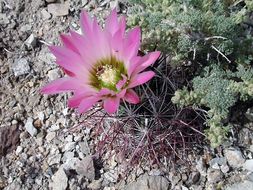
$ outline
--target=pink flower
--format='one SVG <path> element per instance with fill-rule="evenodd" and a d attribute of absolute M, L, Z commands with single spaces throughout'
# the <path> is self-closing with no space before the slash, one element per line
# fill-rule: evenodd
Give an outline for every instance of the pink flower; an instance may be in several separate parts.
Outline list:
<path fill-rule="evenodd" d="M 73 97 L 68 100 L 68 107 L 77 108 L 80 113 L 85 112 L 97 102 L 103 102 L 104 109 L 109 113 L 115 113 L 119 106 L 121 99 L 133 104 L 137 104 L 140 100 L 137 94 L 132 88 L 147 82 L 156 74 L 152 71 L 142 71 L 156 61 L 160 54 L 158 51 L 150 53 L 142 57 L 137 55 L 140 44 L 141 36 L 141 32 L 139 27 L 135 27 L 126 34 L 125 31 L 126 25 L 125 16 L 118 20 L 116 11 L 114 9 L 106 20 L 104 29 L 101 28 L 95 18 L 92 20 L 84 10 L 81 14 L 81 27 L 83 34 L 81 35 L 71 30 L 69 35 L 60 35 L 64 46 L 51 46 L 50 50 L 56 57 L 56 63 L 62 67 L 67 75 L 66 77 L 53 81 L 42 89 L 42 93 L 47 94 L 54 94 L 69 91 L 74 93 Z"/>

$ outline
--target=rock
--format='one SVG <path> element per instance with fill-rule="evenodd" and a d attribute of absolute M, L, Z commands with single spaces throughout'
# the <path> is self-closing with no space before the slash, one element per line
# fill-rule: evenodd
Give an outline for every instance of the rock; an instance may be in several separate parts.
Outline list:
<path fill-rule="evenodd" d="M 88 186 L 89 189 L 93 190 L 97 190 L 101 189 L 102 183 L 102 179 L 101 178 L 98 180 L 93 180 Z"/>
<path fill-rule="evenodd" d="M 38 119 L 42 121 L 43 123 L 45 116 L 43 112 L 38 112 L 37 117 L 38 115 Z"/>
<path fill-rule="evenodd" d="M 212 168 L 217 166 L 218 164 L 218 166 L 225 165 L 226 165 L 226 161 L 227 163 L 226 158 L 222 157 L 216 157 L 218 158 L 214 158 L 209 161 L 209 164 Z M 218 168 L 213 168 L 216 169 L 220 169 Z"/>
<path fill-rule="evenodd" d="M 228 172 L 229 172 L 230 169 L 229 169 L 228 165 L 223 165 L 221 166 L 220 167 L 221 171 L 225 174 Z"/>
<path fill-rule="evenodd" d="M 238 138 L 238 145 L 239 143 L 242 147 L 243 146 L 247 147 L 251 145 L 252 143 L 253 136 L 251 130 L 250 131 L 251 126 L 246 124 L 245 127 L 246 128 L 243 128 L 240 130 L 237 138 Z"/>
<path fill-rule="evenodd" d="M 64 108 L 62 112 L 64 116 L 67 116 L 68 114 L 68 108 L 65 108 L 65 110 Z"/>
<path fill-rule="evenodd" d="M 47 136 L 46 137 L 46 141 L 49 143 L 50 142 L 55 138 L 56 134 L 55 132 L 48 132 Z"/>
<path fill-rule="evenodd" d="M 247 174 L 246 179 L 252 182 L 253 182 L 253 172 L 251 172 Z"/>
<path fill-rule="evenodd" d="M 222 180 L 223 176 L 223 174 L 220 170 L 209 168 L 207 172 L 207 180 L 211 183 L 216 183 Z"/>
<path fill-rule="evenodd" d="M 250 121 L 253 121 L 253 106 L 252 108 L 248 108 L 247 113 L 246 111 L 245 115 Z"/>
<path fill-rule="evenodd" d="M 4 156 L 8 153 L 14 150 L 15 150 L 18 145 L 20 141 L 20 132 L 17 125 L 11 125 L 13 126 L 0 127 L 0 159 L 2 155 L 3 156 Z"/>
<path fill-rule="evenodd" d="M 12 69 L 14 73 L 15 77 L 19 77 L 18 76 L 26 74 L 30 72 L 30 67 L 28 62 L 26 58 L 19 58 L 21 59 L 16 59 L 12 65 Z"/>
<path fill-rule="evenodd" d="M 190 177 L 192 184 L 194 184 L 198 182 L 200 178 L 200 173 L 198 172 L 192 172 L 190 176 Z"/>
<path fill-rule="evenodd" d="M 42 186 L 42 177 L 37 178 L 35 179 L 35 183 L 39 185 L 40 186 Z"/>
<path fill-rule="evenodd" d="M 75 149 L 76 143 L 74 142 L 69 142 L 64 146 L 63 151 L 71 151 Z"/>
<path fill-rule="evenodd" d="M 111 170 L 109 171 L 104 173 L 104 179 L 105 179 L 111 183 L 116 183 L 118 178 L 118 174 L 115 170 Z"/>
<path fill-rule="evenodd" d="M 153 169 L 147 173 L 151 176 L 159 176 L 163 174 L 163 172 L 161 170 L 157 169 Z M 115 156 L 114 155 L 114 157 L 115 157 Z"/>
<path fill-rule="evenodd" d="M 4 189 L 4 188 L 6 185 L 6 181 L 4 177 L 3 177 L 1 173 L 0 174 L 0 189 Z"/>
<path fill-rule="evenodd" d="M 23 151 L 23 147 L 19 146 L 17 146 L 16 153 L 16 155 L 18 155 Z"/>
<path fill-rule="evenodd" d="M 80 150 L 84 155 L 89 155 L 90 153 L 90 151 L 87 140 L 85 138 L 84 141 L 78 143 Z"/>
<path fill-rule="evenodd" d="M 201 158 L 197 161 L 196 166 L 196 168 L 202 176 L 206 176 L 206 169 L 207 171 L 203 158 Z"/>
<path fill-rule="evenodd" d="M 79 175 L 83 175 L 84 176 L 88 179 L 90 180 L 94 180 L 95 178 L 95 170 L 93 160 L 91 156 L 86 156 L 84 159 L 79 162 L 78 163 L 76 166 L 76 171 Z"/>
<path fill-rule="evenodd" d="M 48 50 L 44 48 L 45 49 L 43 49 L 39 52 L 38 59 L 43 62 L 44 62 L 49 65 L 52 65 L 56 59 L 56 58 L 53 54 L 48 52 Z"/>
<path fill-rule="evenodd" d="M 48 156 L 48 160 L 47 161 L 49 166 L 53 165 L 54 164 L 59 164 L 61 159 L 61 154 L 56 154 Z"/>
<path fill-rule="evenodd" d="M 169 175 L 169 179 L 171 183 L 171 188 L 174 189 L 175 187 L 182 178 L 180 173 L 170 172 Z"/>
<path fill-rule="evenodd" d="M 30 24 L 25 24 L 21 26 L 20 31 L 23 32 L 31 32 L 32 28 L 32 25 Z"/>
<path fill-rule="evenodd" d="M 244 164 L 243 163 L 243 168 L 246 170 L 253 172 L 253 159 L 249 159 L 251 160 L 246 160 Z"/>
<path fill-rule="evenodd" d="M 227 173 L 229 171 L 229 167 L 228 167 L 226 158 L 222 157 L 216 157 L 218 158 L 214 158 L 211 160 L 209 162 L 210 167 L 214 169 L 218 169 L 218 170 L 220 169 L 223 173 Z"/>
<path fill-rule="evenodd" d="M 0 13 L 0 25 L 9 24 L 10 21 L 9 20 L 6 14 L 2 13 Z"/>
<path fill-rule="evenodd" d="M 37 40 L 34 34 L 32 34 L 26 39 L 25 44 L 26 46 L 31 49 L 31 48 L 35 48 L 36 44 L 37 44 Z"/>
<path fill-rule="evenodd" d="M 42 20 L 47 20 L 51 18 L 51 14 L 45 9 L 43 9 L 41 10 Z"/>
<path fill-rule="evenodd" d="M 44 0 L 49 3 L 53 3 L 57 1 L 58 0 Z"/>
<path fill-rule="evenodd" d="M 52 189 L 55 190 L 63 190 L 67 189 L 68 183 L 68 178 L 64 171 L 62 167 L 60 167 L 56 173 L 52 176 L 52 181 L 53 181 L 51 185 Z"/>
<path fill-rule="evenodd" d="M 41 120 L 37 119 L 34 121 L 34 124 L 35 128 L 41 128 L 42 127 L 42 123 Z"/>
<path fill-rule="evenodd" d="M 69 11 L 69 3 L 67 2 L 65 3 L 57 3 L 49 4 L 48 7 L 48 12 L 54 15 L 55 16 L 63 16 L 68 15 Z"/>
<path fill-rule="evenodd" d="M 55 80 L 59 78 L 60 78 L 60 74 L 58 69 L 55 69 L 48 71 L 48 76 L 50 80 L 51 81 Z"/>
<path fill-rule="evenodd" d="M 83 137 L 80 133 L 79 135 L 75 135 L 74 138 L 75 143 L 76 142 L 81 141 L 81 140 Z"/>
<path fill-rule="evenodd" d="M 249 149 L 253 154 L 253 145 L 251 145 Z"/>
<path fill-rule="evenodd" d="M 73 135 L 68 135 L 65 139 L 66 142 L 73 142 Z"/>
<path fill-rule="evenodd" d="M 3 189 L 8 190 L 13 190 L 22 189 L 22 185 L 20 184 L 23 183 L 19 181 L 21 181 L 20 178 L 16 178 L 15 180 L 10 183 L 8 183 L 10 184 Z"/>
<path fill-rule="evenodd" d="M 116 9 L 116 12 L 119 13 L 120 11 L 120 5 L 118 0 L 113 0 L 115 1 L 110 1 L 110 8 L 112 9 Z"/>
<path fill-rule="evenodd" d="M 87 5 L 88 1 L 89 0 L 81 0 L 81 7 L 85 7 L 83 6 Z"/>
<path fill-rule="evenodd" d="M 234 168 L 237 168 L 242 166 L 242 165 L 245 161 L 245 159 L 244 159 L 242 154 L 241 151 L 233 148 L 231 149 L 226 149 L 225 152 L 225 156 L 227 160 L 229 165 Z"/>
<path fill-rule="evenodd" d="M 90 180 L 94 180 L 95 178 L 95 170 L 92 157 L 90 156 L 86 156 L 84 159 L 80 160 L 77 158 L 73 158 L 66 161 L 63 165 L 64 169 L 69 170 L 74 170 L 78 173 L 77 174 L 85 177 Z"/>
<path fill-rule="evenodd" d="M 63 160 L 62 158 L 63 162 L 64 162 L 70 159 L 74 158 L 74 152 L 65 152 L 63 156 Z"/>
<path fill-rule="evenodd" d="M 236 183 L 224 189 L 227 190 L 252 190 L 253 188 L 253 182 L 245 180 L 244 182 Z"/>
<path fill-rule="evenodd" d="M 35 141 L 38 146 L 42 146 L 43 144 L 43 138 L 41 136 L 40 138 L 36 137 Z"/>
<path fill-rule="evenodd" d="M 189 190 L 186 186 L 182 185 L 181 188 L 183 190 Z"/>
<path fill-rule="evenodd" d="M 50 132 L 56 131 L 60 129 L 59 125 L 57 125 L 53 124 L 49 129 Z"/>
<path fill-rule="evenodd" d="M 138 179 L 137 181 L 130 184 L 125 187 L 124 190 L 137 190 L 135 189 L 142 190 L 162 190 L 169 189 L 169 185 L 170 185 L 166 178 L 165 178 L 161 176 L 150 176 L 144 175 L 144 176 Z"/>
<path fill-rule="evenodd" d="M 25 128 L 31 136 L 36 136 L 38 132 L 36 128 L 34 127 L 33 123 L 33 119 L 32 118 L 28 118 L 26 124 L 25 123 Z"/>

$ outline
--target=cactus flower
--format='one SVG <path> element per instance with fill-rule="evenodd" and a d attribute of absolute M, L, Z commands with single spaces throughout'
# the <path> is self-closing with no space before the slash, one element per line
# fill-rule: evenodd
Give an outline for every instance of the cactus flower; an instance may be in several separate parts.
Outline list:
<path fill-rule="evenodd" d="M 49 46 L 50 50 L 56 57 L 56 63 L 66 72 L 66 77 L 61 78 L 54 81 L 42 88 L 42 93 L 47 94 L 54 94 L 69 91 L 73 92 L 73 96 L 68 101 L 69 108 L 77 108 L 80 114 L 84 112 L 98 102 L 102 102 L 104 109 L 110 114 L 115 113 L 119 106 L 121 99 L 133 104 L 137 104 L 140 100 L 133 88 L 147 82 L 155 75 L 153 71 L 146 71 L 146 68 L 158 59 L 160 52 L 152 52 L 142 57 L 138 55 L 138 51 L 141 39 L 140 27 L 136 27 L 125 33 L 126 25 L 125 17 L 117 18 L 117 14 L 114 9 L 106 20 L 104 29 L 101 28 L 95 18 L 92 19 L 85 11 L 82 11 L 80 24 L 82 31 L 82 35 L 71 30 L 69 35 L 60 35 L 64 46 Z"/>

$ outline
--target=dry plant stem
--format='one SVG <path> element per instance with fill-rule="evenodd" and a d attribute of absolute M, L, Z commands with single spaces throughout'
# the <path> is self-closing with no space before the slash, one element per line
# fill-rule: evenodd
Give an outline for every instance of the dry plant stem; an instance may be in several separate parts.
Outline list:
<path fill-rule="evenodd" d="M 188 124 L 184 122 L 181 120 L 179 120 L 180 123 L 184 125 L 189 127 L 196 132 L 206 137 L 206 135 L 198 130 L 194 128 Z"/>
<path fill-rule="evenodd" d="M 212 45 L 211 47 L 221 55 L 223 56 L 221 57 L 223 57 L 230 63 L 232 62 L 219 50 L 214 46 Z"/>
<path fill-rule="evenodd" d="M 227 38 L 220 36 L 210 36 L 212 37 L 207 37 L 203 39 L 206 41 L 213 39 L 218 39 L 227 40 Z"/>

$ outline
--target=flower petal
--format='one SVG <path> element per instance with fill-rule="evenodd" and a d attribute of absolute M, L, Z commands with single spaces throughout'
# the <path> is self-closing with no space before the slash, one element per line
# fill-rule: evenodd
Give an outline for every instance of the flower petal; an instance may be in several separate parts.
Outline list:
<path fill-rule="evenodd" d="M 119 30 L 121 30 L 122 34 L 123 37 L 125 32 L 126 26 L 126 18 L 123 16 L 122 16 L 119 23 Z"/>
<path fill-rule="evenodd" d="M 134 29 L 130 30 L 125 41 L 124 46 L 124 57 L 130 59 L 135 55 L 135 56 L 137 55 L 140 44 L 141 36 L 141 32 L 139 27 L 135 27 Z"/>
<path fill-rule="evenodd" d="M 85 48 L 85 40 L 84 36 L 83 36 L 76 32 L 72 30 L 70 30 L 70 34 L 72 39 L 71 39 L 73 44 L 74 44 L 76 48 L 77 48 L 80 55 L 81 56 L 83 55 L 83 51 L 84 53 L 86 49 Z"/>
<path fill-rule="evenodd" d="M 123 79 L 119 81 L 116 85 L 116 88 L 119 90 L 125 85 L 127 81 L 127 77 L 125 75 L 121 76 L 123 77 Z"/>
<path fill-rule="evenodd" d="M 110 14 L 106 20 L 105 25 L 105 30 L 106 30 L 112 34 L 113 35 L 116 33 L 119 28 L 119 24 L 118 22 L 116 9 L 113 9 Z"/>
<path fill-rule="evenodd" d="M 79 54 L 79 52 L 76 46 L 71 38 L 71 36 L 62 34 L 60 36 L 63 43 L 66 48 L 70 49 L 75 52 Z"/>
<path fill-rule="evenodd" d="M 88 97 L 87 97 L 83 99 L 80 103 L 78 108 L 78 112 L 81 113 L 85 112 L 90 108 L 96 103 L 99 101 L 99 98 L 92 96 Z"/>
<path fill-rule="evenodd" d="M 108 95 L 112 96 L 115 95 L 115 92 L 106 88 L 102 88 L 97 94 L 98 97 L 103 98 L 103 96 L 108 96 Z"/>
<path fill-rule="evenodd" d="M 138 56 L 134 57 L 130 60 L 128 71 L 128 76 L 131 76 L 132 74 L 139 65 L 143 58 Z"/>
<path fill-rule="evenodd" d="M 134 76 L 131 80 L 130 84 L 129 84 L 128 88 L 132 88 L 145 83 L 150 80 L 150 79 L 154 77 L 155 73 L 152 71 L 145 71 L 147 72 L 143 72 Z"/>
<path fill-rule="evenodd" d="M 140 102 L 140 98 L 139 97 L 134 90 L 130 89 L 128 89 L 124 97 L 124 101 L 125 100 L 130 103 L 134 104 L 138 104 Z"/>
<path fill-rule="evenodd" d="M 41 89 L 41 92 L 44 94 L 56 94 L 61 92 L 70 91 L 74 91 L 74 90 L 82 88 L 82 85 L 79 80 L 75 79 L 71 77 L 66 77 L 54 81 L 48 84 Z"/>
<path fill-rule="evenodd" d="M 124 97 L 126 93 L 126 89 L 122 89 L 118 94 L 115 95 L 119 98 L 123 98 Z"/>
<path fill-rule="evenodd" d="M 89 37 L 92 36 L 92 20 L 86 11 L 83 10 L 81 13 L 80 23 L 81 27 L 83 33 Z"/>
<path fill-rule="evenodd" d="M 91 88 L 90 89 L 87 85 L 87 87 L 83 87 L 82 90 L 78 90 L 74 95 L 74 96 L 69 99 L 68 102 L 68 106 L 74 108 L 78 107 L 82 100 L 88 97 L 93 96 L 94 96 L 96 92 Z"/>
<path fill-rule="evenodd" d="M 156 52 L 152 52 L 148 54 L 143 57 L 142 57 L 141 61 L 144 61 L 141 63 L 135 68 L 134 73 L 136 73 L 136 74 L 144 70 L 152 64 L 159 58 L 160 54 L 160 52 L 158 51 L 154 51 Z"/>
<path fill-rule="evenodd" d="M 106 113 L 112 114 L 116 112 L 119 106 L 120 100 L 120 98 L 116 97 L 112 98 L 109 98 L 104 100 L 104 102 L 103 106 L 106 111 L 108 112 Z"/>
<path fill-rule="evenodd" d="M 68 71 L 77 75 L 81 78 L 87 78 L 87 70 L 85 66 L 84 61 L 78 54 L 74 52 L 69 49 L 62 47 L 54 46 L 50 46 L 49 48 L 51 51 L 56 57 L 57 58 L 56 63 Z"/>
<path fill-rule="evenodd" d="M 57 60 L 56 63 L 60 66 L 65 70 L 66 70 L 71 73 L 75 75 L 76 76 L 84 76 L 84 73 L 87 74 L 87 71 L 80 66 L 67 61 L 68 60 Z"/>

